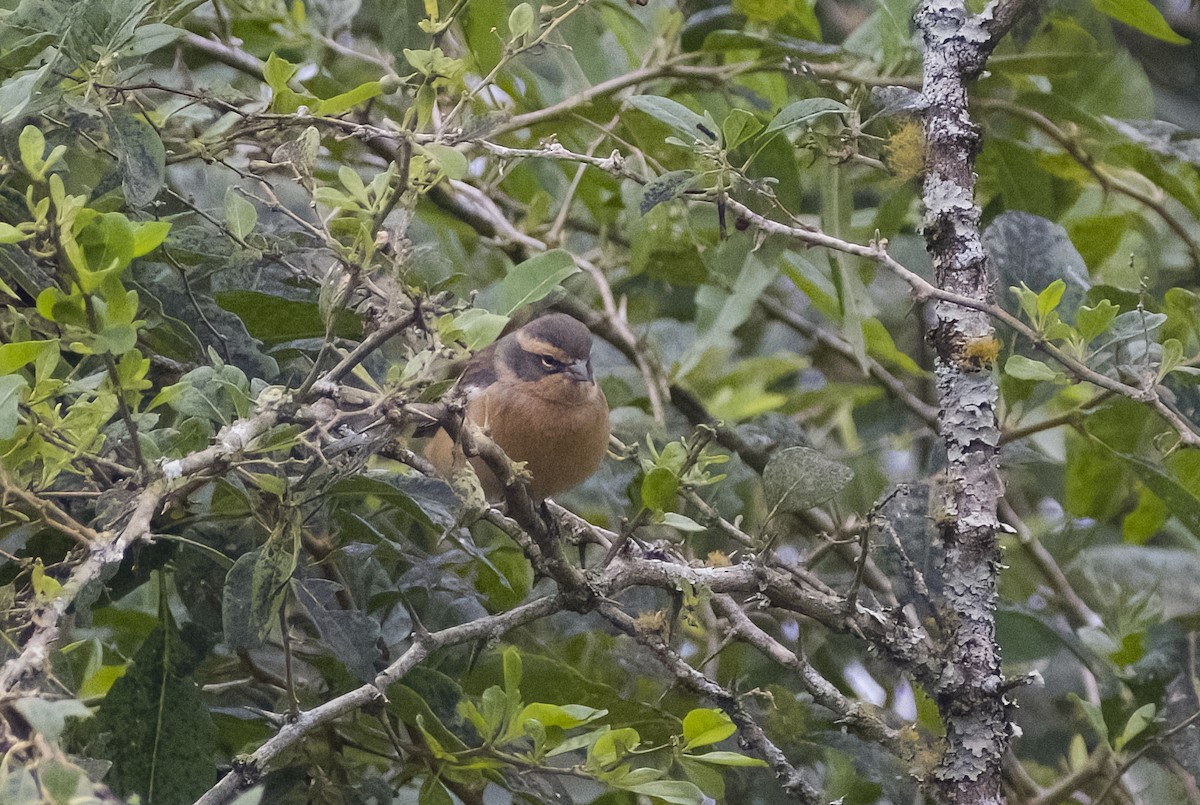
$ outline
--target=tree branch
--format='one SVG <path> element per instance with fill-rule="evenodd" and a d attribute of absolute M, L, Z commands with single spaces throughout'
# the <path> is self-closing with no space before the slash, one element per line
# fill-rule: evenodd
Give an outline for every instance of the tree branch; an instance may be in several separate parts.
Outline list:
<path fill-rule="evenodd" d="M 1183 241 L 1191 256 L 1193 266 L 1200 267 L 1200 243 L 1186 224 L 1173 215 L 1161 198 L 1157 198 L 1134 184 L 1111 173 L 1102 166 L 1085 150 L 1076 137 L 1070 134 L 1044 115 L 1030 108 L 1002 99 L 980 99 L 977 103 L 980 109 L 1000 111 L 1028 121 L 1056 142 L 1082 167 L 1090 173 L 1104 190 L 1123 195 L 1149 208 Z"/>
<path fill-rule="evenodd" d="M 820 800 L 819 792 L 805 779 L 779 748 L 775 745 L 732 693 L 706 677 L 701 671 L 691 666 L 669 647 L 657 633 L 640 627 L 634 619 L 614 604 L 602 603 L 597 611 L 611 624 L 651 651 L 658 661 L 686 688 L 718 705 L 730 718 L 737 727 L 740 737 L 755 753 L 769 764 L 785 793 L 805 803 L 816 805 Z"/>
<path fill-rule="evenodd" d="M 981 212 L 974 202 L 974 165 L 981 134 L 969 119 L 967 83 L 982 70 L 989 53 L 1020 12 L 1023 3 L 998 0 L 977 17 L 969 17 L 964 0 L 925 0 L 916 16 L 925 44 L 923 92 L 926 104 L 924 125 L 927 153 L 924 194 L 926 245 L 935 269 L 939 288 L 988 307 L 982 309 L 939 303 L 931 334 L 936 353 L 935 375 L 940 407 L 939 429 L 947 450 L 947 517 L 942 528 L 945 548 L 943 598 L 948 674 L 933 689 L 946 729 L 946 745 L 933 779 L 938 798 L 947 803 L 988 805 L 1001 802 L 1002 762 L 1008 748 L 1011 721 L 996 639 L 995 614 L 999 562 L 997 505 L 1004 492 L 998 462 L 999 431 L 996 414 L 998 390 L 989 365 L 972 359 L 968 345 L 995 341 L 990 314 L 991 284 L 980 234 Z"/>
<path fill-rule="evenodd" d="M 90 542 L 88 556 L 75 567 L 54 598 L 33 608 L 30 619 L 35 629 L 23 644 L 20 654 L 0 666 L 0 698 L 12 698 L 20 695 L 22 688 L 35 677 L 49 660 L 50 649 L 59 635 L 59 620 L 87 585 L 103 578 L 108 568 L 120 562 L 127 548 L 134 543 L 150 538 L 151 520 L 159 509 L 167 490 L 165 482 L 157 481 L 147 486 L 133 502 L 132 512 L 126 525 L 116 534 L 106 532 Z"/>
<path fill-rule="evenodd" d="M 781 644 L 752 622 L 749 615 L 728 595 L 718 595 L 713 597 L 713 605 L 717 614 L 728 619 L 737 637 L 753 646 L 770 659 L 795 673 L 805 688 L 817 703 L 837 714 L 839 720 L 864 739 L 880 743 L 898 757 L 912 759 L 913 747 L 905 745 L 897 731 L 891 728 L 879 717 L 872 713 L 862 704 L 848 699 L 832 684 L 821 676 L 808 662 Z"/>
<path fill-rule="evenodd" d="M 196 801 L 196 805 L 220 805 L 230 800 L 242 789 L 254 784 L 274 758 L 315 730 L 354 710 L 384 701 L 387 688 L 401 679 L 436 650 L 473 641 L 491 640 L 515 628 L 560 611 L 563 602 L 559 596 L 545 596 L 498 615 L 487 616 L 433 633 L 416 634 L 410 647 L 371 682 L 332 699 L 311 710 L 302 712 L 239 764 Z"/>

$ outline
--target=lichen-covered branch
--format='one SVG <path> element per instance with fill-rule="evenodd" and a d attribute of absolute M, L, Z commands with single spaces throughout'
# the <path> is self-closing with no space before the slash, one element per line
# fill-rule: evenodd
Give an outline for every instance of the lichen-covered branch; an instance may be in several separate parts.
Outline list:
<path fill-rule="evenodd" d="M 947 453 L 946 515 L 941 528 L 945 548 L 943 617 L 948 631 L 946 670 L 933 691 L 947 729 L 946 745 L 934 778 L 935 793 L 944 803 L 1001 803 L 1001 770 L 1010 735 L 1010 710 L 1005 698 L 994 618 L 999 564 L 997 505 L 1004 492 L 998 461 L 999 430 L 996 414 L 998 391 L 991 364 L 972 357 L 972 345 L 995 341 L 994 327 L 987 311 L 939 302 L 931 335 L 936 355 L 935 376 L 941 414 L 939 428 Z M 975 203 L 975 159 L 980 147 L 980 132 L 968 116 L 968 84 L 982 69 L 995 44 L 1020 13 L 1020 2 L 992 3 L 979 16 L 971 16 L 962 0 L 926 0 L 916 16 L 926 47 L 923 72 L 924 124 L 927 151 L 924 189 L 925 237 L 940 289 L 990 305 L 992 284 L 981 239 L 981 211 Z"/>
<path fill-rule="evenodd" d="M 149 537 L 151 522 L 161 504 L 166 491 L 165 483 L 158 481 L 148 485 L 133 502 L 131 515 L 123 528 L 115 533 L 106 532 L 90 543 L 87 556 L 77 564 L 54 597 L 33 607 L 30 613 L 31 632 L 22 645 L 20 654 L 0 666 L 0 698 L 8 698 L 18 694 L 41 670 L 49 661 L 50 651 L 59 634 L 59 621 L 86 586 L 103 578 L 105 573 L 121 561 L 126 549 L 136 542 Z"/>

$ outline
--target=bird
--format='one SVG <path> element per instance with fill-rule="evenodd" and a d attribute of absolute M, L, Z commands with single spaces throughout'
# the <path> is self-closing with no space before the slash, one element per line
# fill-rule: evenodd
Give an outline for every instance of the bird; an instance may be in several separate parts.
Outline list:
<path fill-rule="evenodd" d="M 609 437 L 609 413 L 606 397 L 594 377 L 591 361 L 592 335 L 584 324 L 566 314 L 552 313 L 534 320 L 497 340 L 469 360 L 453 392 L 465 398 L 465 422 L 481 427 L 512 461 L 523 462 L 531 480 L 528 492 L 537 503 L 577 486 L 594 472 L 606 453 Z M 465 457 L 460 447 L 443 428 L 435 434 L 424 450 L 426 458 L 447 478 L 464 465 Z M 481 459 L 470 460 L 489 501 L 503 498 L 503 486 Z"/>

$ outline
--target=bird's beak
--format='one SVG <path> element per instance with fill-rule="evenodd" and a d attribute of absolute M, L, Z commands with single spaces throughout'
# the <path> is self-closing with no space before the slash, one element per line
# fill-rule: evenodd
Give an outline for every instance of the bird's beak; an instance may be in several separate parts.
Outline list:
<path fill-rule="evenodd" d="M 593 378 L 592 368 L 589 360 L 576 360 L 567 366 L 566 373 L 571 379 L 581 382 L 591 382 Z"/>

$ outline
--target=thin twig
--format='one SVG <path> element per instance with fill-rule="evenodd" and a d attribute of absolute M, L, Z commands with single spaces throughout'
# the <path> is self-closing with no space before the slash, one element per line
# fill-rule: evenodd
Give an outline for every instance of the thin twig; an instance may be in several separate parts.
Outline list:
<path fill-rule="evenodd" d="M 1023 119 L 1031 123 L 1060 145 L 1081 166 L 1090 173 L 1105 190 L 1127 196 L 1154 211 L 1183 242 L 1191 256 L 1193 266 L 1200 267 L 1200 243 L 1192 233 L 1191 229 L 1175 217 L 1162 201 L 1139 187 L 1110 172 L 1082 147 L 1077 138 L 1037 111 L 1004 99 L 979 99 L 976 103 L 979 108 L 1000 111 Z"/>
<path fill-rule="evenodd" d="M 1097 747 L 1082 765 L 1066 774 L 1052 785 L 1041 790 L 1038 795 L 1026 801 L 1026 805 L 1057 805 L 1076 791 L 1081 789 L 1102 774 L 1111 761 L 1111 754 L 1105 747 Z"/>
<path fill-rule="evenodd" d="M 1095 628 L 1103 625 L 1103 619 L 1085 603 L 1074 589 L 1067 577 L 1052 555 L 1019 516 L 1008 501 L 1002 500 L 1000 506 L 1000 512 L 1004 518 L 1016 531 L 1019 544 L 1041 573 L 1043 577 L 1061 600 L 1073 627 L 1078 628 L 1088 627 Z"/>
<path fill-rule="evenodd" d="M 490 640 L 517 627 L 554 613 L 561 609 L 561 600 L 556 596 L 546 596 L 496 615 L 482 617 L 467 623 L 415 637 L 407 650 L 372 681 L 300 714 L 233 769 L 196 801 L 196 805 L 221 805 L 229 801 L 243 788 L 253 784 L 277 756 L 313 731 L 349 713 L 380 701 L 392 684 L 401 679 L 433 652 L 441 648 L 482 640 Z"/>
<path fill-rule="evenodd" d="M 914 748 L 903 743 L 898 731 L 891 728 L 878 716 L 871 712 L 861 703 L 851 701 L 801 657 L 788 649 L 754 624 L 749 615 L 729 595 L 718 595 L 713 598 L 714 610 L 729 621 L 736 636 L 757 649 L 776 663 L 796 673 L 801 682 L 817 703 L 837 714 L 839 720 L 864 739 L 878 742 L 898 757 L 908 759 L 912 757 Z"/>
<path fill-rule="evenodd" d="M 1097 372 L 1044 339 L 1037 331 L 997 305 L 938 288 L 894 259 L 886 250 L 886 241 L 878 241 L 865 246 L 838 239 L 819 231 L 787 225 L 764 218 L 736 200 L 727 199 L 728 206 L 744 218 L 747 223 L 768 234 L 779 234 L 806 243 L 848 253 L 869 259 L 892 271 L 909 285 L 918 301 L 935 300 L 986 313 L 1019 333 L 1078 379 L 1111 391 L 1138 402 L 1147 403 L 1166 420 L 1178 434 L 1183 444 L 1200 448 L 1200 433 L 1183 417 L 1163 400 L 1155 388 L 1144 389 L 1131 386 Z"/>
<path fill-rule="evenodd" d="M 40 497 L 17 484 L 4 472 L 0 469 L 0 484 L 5 496 L 13 496 L 35 511 L 46 525 L 70 537 L 82 545 L 88 545 L 103 541 L 103 536 L 90 527 L 79 522 L 67 512 L 51 501 Z"/>
<path fill-rule="evenodd" d="M 859 358 L 853 346 L 844 339 L 793 311 L 781 302 L 765 294 L 758 301 L 760 306 L 775 318 L 802 335 L 809 338 L 830 349 L 857 366 Z M 873 357 L 867 356 L 866 361 L 867 373 L 928 426 L 936 430 L 938 409 L 921 399 L 914 393 L 894 374 Z"/>
<path fill-rule="evenodd" d="M 1126 772 L 1144 756 L 1149 751 L 1188 727 L 1200 718 L 1200 710 L 1173 727 L 1156 736 L 1128 758 L 1115 770 L 1109 782 L 1101 792 L 1093 801 L 1092 805 L 1102 805 L 1104 801 L 1114 789 Z"/>
<path fill-rule="evenodd" d="M 599 613 L 614 626 L 651 651 L 657 660 L 685 687 L 717 704 L 727 714 L 737 727 L 742 741 L 771 766 L 784 792 L 803 802 L 814 805 L 820 801 L 819 793 L 799 772 L 782 751 L 770 739 L 737 698 L 731 692 L 709 679 L 699 670 L 691 666 L 672 650 L 657 632 L 641 627 L 634 618 L 613 604 L 600 604 Z"/>
<path fill-rule="evenodd" d="M 120 561 L 129 545 L 149 538 L 152 519 L 157 512 L 167 491 L 165 483 L 157 480 L 147 486 L 133 502 L 130 518 L 122 530 L 90 543 L 88 556 L 75 567 L 54 598 L 36 606 L 31 620 L 38 625 L 22 646 L 20 654 L 0 666 L 0 699 L 19 695 L 20 688 L 48 662 L 50 649 L 58 636 L 60 619 L 86 585 L 99 578 L 105 568 Z"/>
<path fill-rule="evenodd" d="M 854 565 L 854 573 L 851 584 L 846 595 L 846 608 L 848 613 L 852 613 L 856 607 L 859 592 L 862 586 L 863 578 L 869 556 L 869 539 L 870 529 L 864 523 L 860 528 L 859 554 Z"/>

